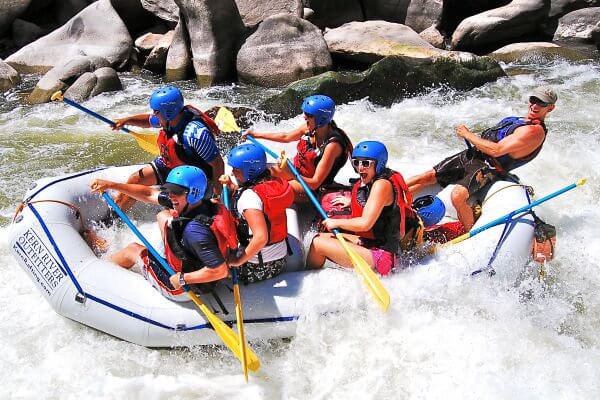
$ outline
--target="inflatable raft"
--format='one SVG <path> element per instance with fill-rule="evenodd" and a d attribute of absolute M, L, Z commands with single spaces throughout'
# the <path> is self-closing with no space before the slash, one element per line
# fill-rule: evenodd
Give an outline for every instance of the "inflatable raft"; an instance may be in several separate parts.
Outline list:
<path fill-rule="evenodd" d="M 25 206 L 16 216 L 10 231 L 10 247 L 18 262 L 45 298 L 58 314 L 127 341 L 149 347 L 165 347 L 216 344 L 222 343 L 193 303 L 177 303 L 166 299 L 138 273 L 124 269 L 96 255 L 82 237 L 82 227 L 106 217 L 110 211 L 100 195 L 90 193 L 89 184 L 95 178 L 123 181 L 140 166 L 108 168 L 71 174 L 62 177 L 40 179 L 24 195 Z M 248 340 L 287 337 L 295 335 L 297 319 L 320 300 L 316 312 L 325 313 L 340 310 L 345 305 L 336 299 L 340 284 L 357 278 L 348 272 L 329 268 L 318 271 L 303 271 L 302 236 L 296 211 L 288 209 L 289 238 L 293 251 L 289 257 L 287 271 L 272 279 L 242 287 L 246 333 Z M 529 203 L 524 188 L 508 182 L 497 182 L 490 191 L 489 200 L 484 203 L 482 216 L 476 227 Z M 510 231 L 500 247 L 496 259 L 504 257 L 528 257 L 534 228 L 529 215 L 511 223 Z M 230 283 L 219 283 L 214 294 L 200 295 L 217 315 L 227 323 L 235 323 L 234 302 Z M 461 253 L 466 260 L 475 254 L 471 247 L 483 248 L 484 255 L 495 248 L 503 228 L 499 226 L 485 231 L 475 238 L 453 246 L 451 251 Z M 156 209 L 145 209 L 146 221 L 153 221 Z M 141 211 L 133 209 L 134 219 L 139 221 Z M 450 215 L 453 211 L 446 198 L 445 202 Z M 395 293 L 390 293 L 393 303 Z"/>

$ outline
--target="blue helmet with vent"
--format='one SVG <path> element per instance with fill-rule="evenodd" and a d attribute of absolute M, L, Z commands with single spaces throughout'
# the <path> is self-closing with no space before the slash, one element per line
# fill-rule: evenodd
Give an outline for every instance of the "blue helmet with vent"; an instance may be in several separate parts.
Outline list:
<path fill-rule="evenodd" d="M 417 212 L 421 218 L 425 227 L 427 228 L 436 224 L 445 216 L 446 209 L 444 204 L 442 200 L 435 196 L 430 195 L 426 195 L 418 198 L 413 202 L 413 207 Z"/>
<path fill-rule="evenodd" d="M 189 205 L 192 206 L 197 204 L 203 200 L 207 191 L 208 181 L 206 176 L 202 169 L 193 166 L 185 165 L 174 168 L 168 175 L 166 182 L 166 184 L 162 187 L 168 190 L 173 188 L 172 184 L 178 187 L 187 189 L 188 193 L 186 199 Z"/>
<path fill-rule="evenodd" d="M 323 95 L 313 95 L 304 99 L 302 106 L 302 111 L 306 114 L 312 115 L 315 119 L 316 127 L 321 127 L 326 125 L 332 121 L 335 111 L 335 102 L 330 97 Z"/>
<path fill-rule="evenodd" d="M 184 104 L 183 96 L 180 90 L 174 86 L 164 86 L 155 90 L 152 94 L 149 102 L 152 109 L 159 112 L 165 120 L 172 121 L 182 111 Z"/>
<path fill-rule="evenodd" d="M 232 167 L 242 171 L 242 175 L 245 181 L 250 181 L 261 175 L 267 169 L 266 155 L 265 151 L 260 147 L 251 143 L 246 143 L 234 147 L 227 156 L 228 164 Z"/>
<path fill-rule="evenodd" d="M 388 155 L 387 149 L 383 143 L 376 141 L 362 141 L 357 144 L 354 148 L 352 154 L 352 158 L 360 158 L 371 159 L 376 161 L 376 174 L 380 174 L 387 165 Z"/>

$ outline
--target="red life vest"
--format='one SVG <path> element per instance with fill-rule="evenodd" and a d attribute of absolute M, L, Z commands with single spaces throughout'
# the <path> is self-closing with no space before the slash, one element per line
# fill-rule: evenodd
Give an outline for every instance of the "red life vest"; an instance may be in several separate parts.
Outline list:
<path fill-rule="evenodd" d="M 263 211 L 267 225 L 269 238 L 267 245 L 269 245 L 283 241 L 287 238 L 287 220 L 286 209 L 292 205 L 294 200 L 294 193 L 292 188 L 288 181 L 274 177 L 269 177 L 254 185 L 249 185 L 237 191 L 235 195 L 233 208 L 237 214 L 237 202 L 244 190 L 251 188 L 259 197 L 263 204 Z M 250 236 L 248 227 L 242 215 L 238 215 L 238 232 L 242 242 L 248 241 Z"/>
<path fill-rule="evenodd" d="M 214 139 L 215 135 L 219 133 L 219 129 L 216 124 L 210 117 L 200 110 L 190 105 L 184 106 L 184 120 L 180 125 L 182 128 L 177 132 L 168 132 L 163 129 L 160 130 L 157 141 L 161 157 L 168 168 L 172 169 L 178 166 L 185 165 L 192 165 L 201 168 L 206 174 L 209 179 L 212 179 L 212 167 L 204 160 L 197 156 L 193 156 L 187 153 L 184 148 L 181 136 L 187 125 L 193 121 L 198 121 L 207 127 Z"/>
<path fill-rule="evenodd" d="M 322 184 L 327 184 L 332 183 L 335 176 L 345 163 L 351 153 L 352 143 L 345 133 L 333 124 L 331 133 L 319 147 L 315 147 L 316 141 L 315 134 L 310 132 L 305 135 L 298 141 L 297 148 L 297 152 L 293 162 L 294 166 L 302 176 L 310 178 L 314 176 L 317 164 L 321 159 L 326 146 L 330 143 L 339 143 L 342 148 L 342 154 L 336 159 L 330 172 Z"/>
<path fill-rule="evenodd" d="M 220 251 L 224 258 L 227 258 L 229 251 L 237 248 L 238 242 L 235 219 L 229 211 L 223 205 L 219 204 L 215 215 L 211 217 L 203 214 L 198 214 L 191 218 L 187 217 L 174 218 L 171 223 L 171 227 L 166 226 L 164 244 L 165 248 L 166 260 L 175 272 L 191 272 L 199 269 L 203 267 L 198 259 L 185 249 L 182 243 L 183 239 L 183 232 L 188 223 L 195 220 L 200 222 L 205 225 L 209 225 L 212 232 L 215 236 Z"/>
<path fill-rule="evenodd" d="M 407 219 L 413 219 L 417 218 L 415 212 L 412 208 L 412 196 L 401 174 L 395 171 L 387 170 L 374 179 L 373 183 L 379 179 L 386 179 L 392 183 L 395 198 L 393 206 L 398 208 L 400 217 L 398 222 L 393 221 L 394 218 L 390 221 L 388 216 L 383 213 L 379 216 L 378 221 L 382 219 L 387 220 L 381 225 L 389 227 L 389 229 L 395 229 L 394 224 L 399 223 L 399 228 L 400 238 L 404 237 L 406 231 Z M 363 216 L 362 215 L 365 203 L 361 204 L 357 196 L 361 184 L 360 180 L 353 185 L 351 202 L 352 218 Z M 382 239 L 381 235 L 386 232 L 375 232 L 375 228 L 370 231 L 357 233 L 357 235 L 370 239 Z"/>

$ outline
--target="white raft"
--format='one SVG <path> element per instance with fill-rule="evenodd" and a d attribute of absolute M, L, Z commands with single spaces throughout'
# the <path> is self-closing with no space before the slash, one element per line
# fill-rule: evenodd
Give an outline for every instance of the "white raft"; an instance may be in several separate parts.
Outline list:
<path fill-rule="evenodd" d="M 149 347 L 163 347 L 220 344 L 220 340 L 193 303 L 177 303 L 166 299 L 138 273 L 124 269 L 96 256 L 81 236 L 82 219 L 86 225 L 107 215 L 108 207 L 99 195 L 90 193 L 89 184 L 95 178 L 123 181 L 140 166 L 109 168 L 72 174 L 56 178 L 45 178 L 37 181 L 24 197 L 24 202 L 29 204 L 18 214 L 10 230 L 10 247 L 20 265 L 58 314 L 127 341 Z M 345 295 L 335 296 L 345 279 L 357 279 L 349 273 L 335 269 L 316 271 L 303 271 L 302 238 L 296 210 L 288 209 L 289 240 L 294 253 L 288 258 L 288 267 L 285 272 L 272 279 L 242 287 L 246 333 L 249 340 L 288 337 L 295 335 L 297 319 L 306 312 L 307 305 L 314 306 L 315 298 L 325 297 L 325 306 L 319 305 L 319 313 L 337 311 L 344 307 Z M 503 190 L 489 199 L 483 207 L 483 214 L 476 227 L 529 203 L 523 187 L 514 186 Z M 533 230 L 530 217 L 524 217 L 511 227 L 511 231 L 498 253 L 498 257 L 527 257 Z M 210 293 L 201 296 L 220 318 L 229 323 L 235 323 L 234 303 L 230 283 L 218 284 L 217 295 L 223 303 L 222 308 Z M 467 260 L 475 253 L 468 246 L 475 242 L 478 248 L 494 249 L 503 228 L 496 226 L 467 241 L 452 247 L 460 251 Z M 498 181 L 489 193 L 512 183 Z M 76 206 L 81 213 L 76 213 L 66 203 Z M 390 292 L 393 304 L 396 296 Z"/>

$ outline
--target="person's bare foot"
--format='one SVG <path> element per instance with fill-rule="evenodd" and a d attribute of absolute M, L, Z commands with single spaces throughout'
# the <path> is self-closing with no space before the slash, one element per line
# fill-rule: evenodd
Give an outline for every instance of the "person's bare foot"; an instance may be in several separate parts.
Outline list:
<path fill-rule="evenodd" d="M 109 244 L 107 240 L 98 235 L 97 233 L 90 229 L 85 229 L 82 234 L 86 242 L 94 252 L 96 255 L 102 254 L 107 252 L 109 248 Z"/>

